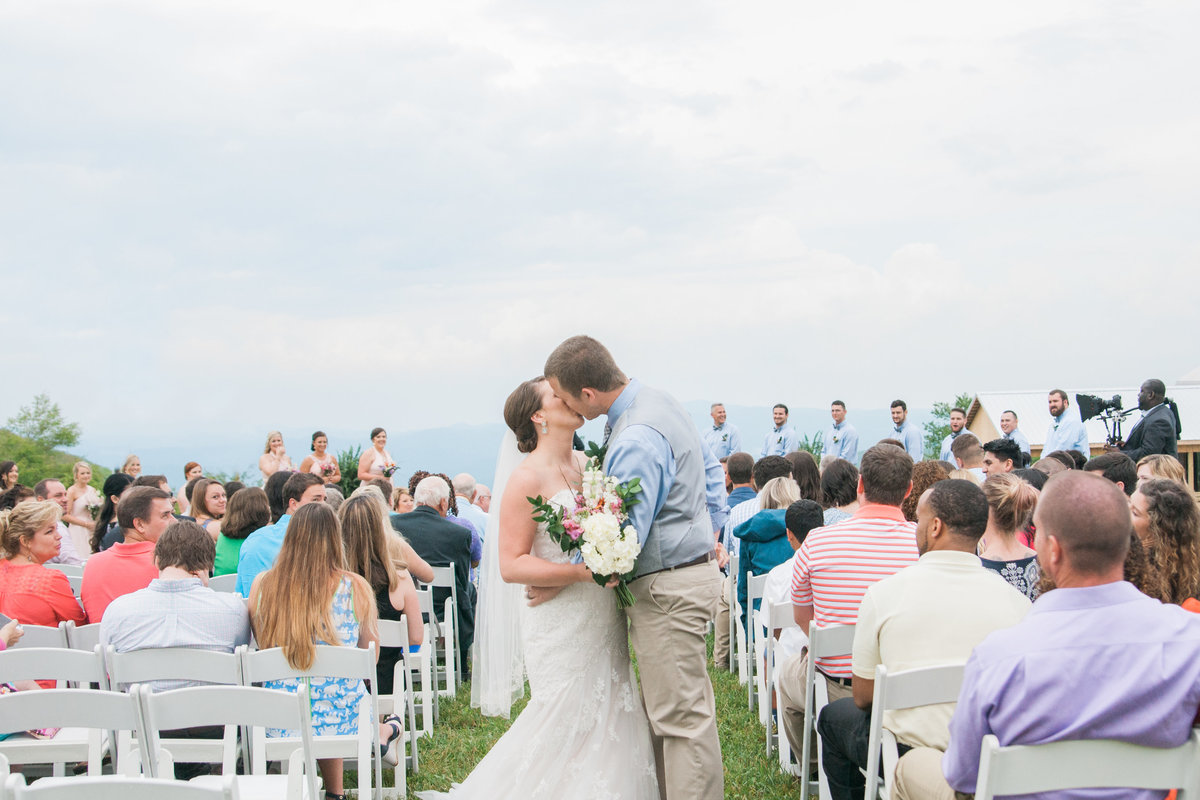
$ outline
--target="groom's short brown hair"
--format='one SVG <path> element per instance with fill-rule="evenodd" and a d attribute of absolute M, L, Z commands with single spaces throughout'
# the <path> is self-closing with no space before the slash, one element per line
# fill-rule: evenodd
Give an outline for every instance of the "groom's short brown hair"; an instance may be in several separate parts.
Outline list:
<path fill-rule="evenodd" d="M 580 395 L 583 388 L 591 388 L 600 391 L 610 391 L 624 385 L 628 379 L 617 366 L 611 354 L 606 347 L 592 337 L 580 335 L 568 338 L 551 353 L 546 362 L 544 372 L 547 378 L 554 378 L 563 389 L 575 396 Z"/>

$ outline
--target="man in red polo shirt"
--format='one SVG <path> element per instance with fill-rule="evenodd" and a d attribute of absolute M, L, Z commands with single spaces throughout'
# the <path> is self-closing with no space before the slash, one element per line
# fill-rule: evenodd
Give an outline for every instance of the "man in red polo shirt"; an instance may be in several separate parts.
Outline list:
<path fill-rule="evenodd" d="M 913 460 L 902 448 L 883 443 L 868 449 L 862 458 L 858 488 L 859 510 L 840 524 L 812 530 L 795 555 L 791 594 L 796 622 L 806 631 L 814 618 L 819 627 L 856 624 L 859 606 L 866 589 L 877 581 L 917 562 L 919 557 L 915 536 L 915 524 L 906 520 L 899 507 L 912 488 Z M 782 702 L 782 724 L 794 751 L 799 751 L 803 741 L 804 687 L 808 653 L 793 656 L 780 665 L 777 682 Z M 847 655 L 817 660 L 817 671 L 825 676 L 830 701 L 851 696 L 851 656 Z"/>
<path fill-rule="evenodd" d="M 173 521 L 171 494 L 155 487 L 133 487 L 123 494 L 117 509 L 117 518 L 125 540 L 89 557 L 84 568 L 81 591 L 82 604 L 90 623 L 100 622 L 107 607 L 115 598 L 147 587 L 157 577 L 159 572 L 154 560 L 155 545 L 159 537 Z"/>

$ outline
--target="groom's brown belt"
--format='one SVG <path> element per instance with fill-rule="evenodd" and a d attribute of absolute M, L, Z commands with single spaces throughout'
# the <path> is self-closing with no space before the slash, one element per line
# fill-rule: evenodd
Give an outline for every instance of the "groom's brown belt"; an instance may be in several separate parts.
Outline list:
<path fill-rule="evenodd" d="M 643 574 L 638 578 L 642 578 L 663 572 L 671 571 L 701 565 L 716 559 L 716 554 L 713 550 L 704 555 L 679 565 L 668 567 Z"/>

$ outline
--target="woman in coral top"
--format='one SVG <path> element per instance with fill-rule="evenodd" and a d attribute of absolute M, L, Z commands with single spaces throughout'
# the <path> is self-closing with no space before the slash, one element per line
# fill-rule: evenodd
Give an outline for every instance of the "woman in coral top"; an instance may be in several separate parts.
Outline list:
<path fill-rule="evenodd" d="M 61 572 L 43 567 L 44 563 L 59 554 L 61 536 L 58 531 L 58 522 L 61 510 L 53 501 L 28 501 L 8 511 L 0 512 L 0 541 L 6 557 L 0 561 L 0 612 L 24 624 L 56 626 L 63 620 L 71 620 L 78 624 L 86 622 L 84 611 L 74 596 L 67 577 Z"/>

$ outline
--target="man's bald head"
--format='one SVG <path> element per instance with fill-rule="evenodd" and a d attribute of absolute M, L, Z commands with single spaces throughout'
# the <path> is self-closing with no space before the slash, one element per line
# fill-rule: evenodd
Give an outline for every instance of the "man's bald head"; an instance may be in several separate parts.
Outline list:
<path fill-rule="evenodd" d="M 1118 487 L 1098 474 L 1069 470 L 1052 477 L 1046 484 L 1034 513 L 1038 537 L 1052 537 L 1057 540 L 1071 569 L 1080 574 L 1101 575 L 1124 563 L 1129 548 L 1132 520 L 1127 497 Z"/>

